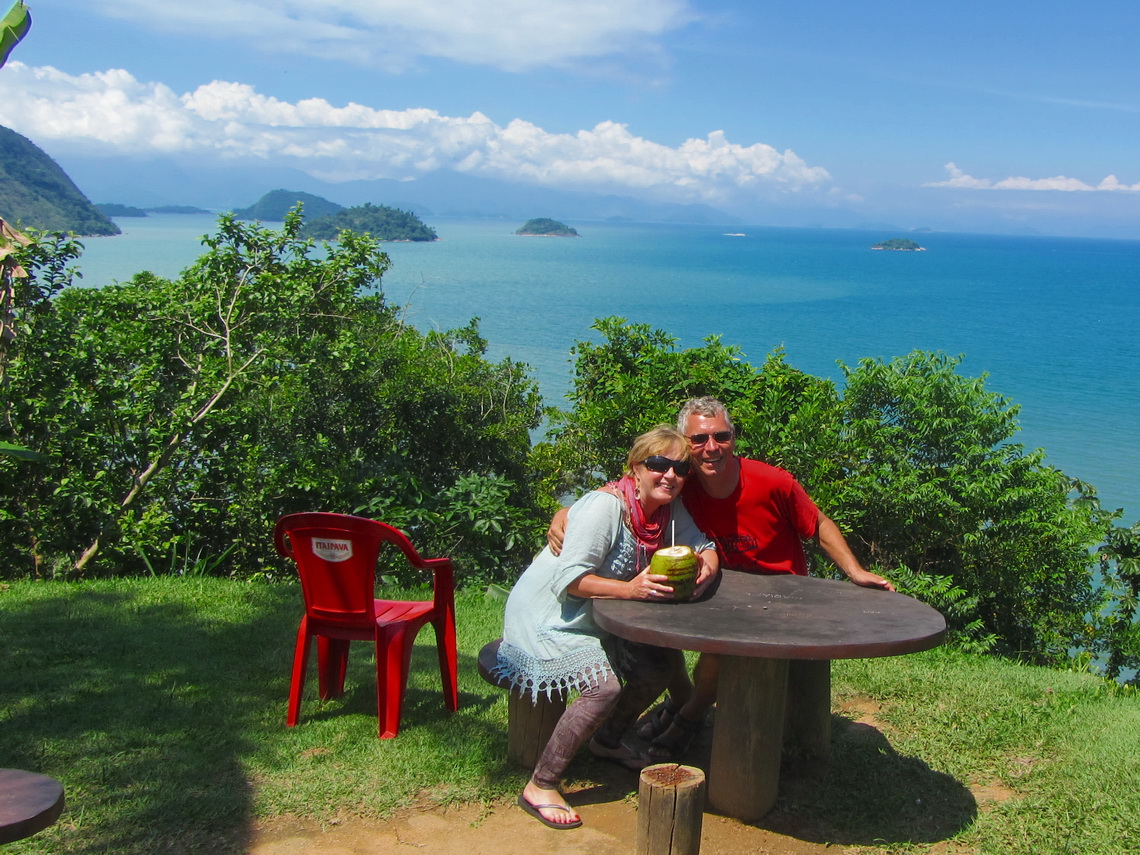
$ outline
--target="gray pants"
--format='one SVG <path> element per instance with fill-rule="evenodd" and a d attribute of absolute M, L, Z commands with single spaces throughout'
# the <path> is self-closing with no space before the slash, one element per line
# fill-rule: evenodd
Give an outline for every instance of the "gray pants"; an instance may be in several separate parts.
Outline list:
<path fill-rule="evenodd" d="M 606 651 L 619 679 L 611 677 L 585 689 L 568 705 L 537 763 L 531 779 L 543 789 L 557 789 L 570 762 L 584 744 L 596 734 L 598 741 L 607 746 L 616 747 L 624 734 L 644 711 L 664 692 L 671 675 L 671 650 L 611 637 L 606 644 Z"/>

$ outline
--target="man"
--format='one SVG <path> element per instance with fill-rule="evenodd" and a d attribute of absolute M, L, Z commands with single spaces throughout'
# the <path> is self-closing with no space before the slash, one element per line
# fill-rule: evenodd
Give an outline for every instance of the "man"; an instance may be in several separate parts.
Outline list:
<path fill-rule="evenodd" d="M 834 563 L 857 585 L 894 590 L 887 580 L 863 569 L 836 524 L 817 508 L 802 487 L 789 472 L 758 461 L 738 457 L 735 452 L 735 429 L 722 402 L 712 397 L 689 399 L 678 414 L 678 428 L 688 437 L 696 465 L 695 475 L 682 494 L 686 507 L 700 527 L 717 542 L 724 567 L 745 571 L 807 575 L 807 563 L 802 541 L 815 540 Z"/>
<path fill-rule="evenodd" d="M 689 399 L 678 414 L 678 428 L 688 438 L 696 467 L 682 493 L 682 499 L 698 527 L 716 542 L 723 567 L 740 572 L 808 574 L 803 541 L 815 540 L 837 567 L 857 585 L 893 591 L 894 587 L 887 579 L 863 569 L 836 524 L 816 507 L 806 492 L 789 472 L 759 461 L 738 457 L 735 452 L 735 430 L 724 404 L 713 397 Z M 687 750 L 716 697 L 718 658 L 702 653 L 694 669 L 694 682 L 689 682 L 682 657 L 678 654 L 667 700 L 656 709 L 638 734 L 652 741 L 650 752 L 654 760 L 675 760 Z M 564 523 L 557 515 L 548 534 L 552 547 L 559 546 Z"/>

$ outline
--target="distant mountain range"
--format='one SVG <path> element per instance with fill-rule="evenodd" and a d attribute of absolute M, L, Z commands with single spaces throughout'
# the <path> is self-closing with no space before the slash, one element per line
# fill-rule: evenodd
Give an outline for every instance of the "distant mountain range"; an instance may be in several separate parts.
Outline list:
<path fill-rule="evenodd" d="M 8 128 L 0 127 L 0 216 L 17 228 L 35 228 L 52 231 L 71 231 L 81 236 L 120 234 L 120 229 L 112 220 L 97 209 L 56 162 L 31 141 Z"/>
<path fill-rule="evenodd" d="M 335 183 L 322 181 L 297 170 L 268 167 L 190 167 L 167 160 L 69 156 L 66 161 L 68 173 L 93 197 L 146 209 L 169 204 L 192 205 L 218 211 L 237 210 L 275 188 L 286 187 L 318 196 L 345 207 L 379 204 L 433 217 L 481 217 L 523 221 L 539 213 L 566 220 L 587 219 L 719 224 L 730 225 L 742 222 L 740 218 L 703 204 L 660 203 L 621 196 L 557 190 L 453 173 L 434 173 L 413 181 L 376 180 Z M 306 206 L 306 218 L 312 215 Z"/>

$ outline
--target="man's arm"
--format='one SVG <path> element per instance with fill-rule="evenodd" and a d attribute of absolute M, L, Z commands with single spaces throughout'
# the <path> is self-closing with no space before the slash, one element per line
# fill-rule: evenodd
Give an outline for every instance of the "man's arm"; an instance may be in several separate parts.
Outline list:
<path fill-rule="evenodd" d="M 563 507 L 557 511 L 553 517 L 547 532 L 547 539 L 548 545 L 553 555 L 558 556 L 561 552 L 562 547 L 565 535 L 568 517 L 568 508 Z"/>
<path fill-rule="evenodd" d="M 857 585 L 894 591 L 894 585 L 885 578 L 864 569 L 848 545 L 837 524 L 820 511 L 816 537 L 817 541 L 831 560 Z"/>

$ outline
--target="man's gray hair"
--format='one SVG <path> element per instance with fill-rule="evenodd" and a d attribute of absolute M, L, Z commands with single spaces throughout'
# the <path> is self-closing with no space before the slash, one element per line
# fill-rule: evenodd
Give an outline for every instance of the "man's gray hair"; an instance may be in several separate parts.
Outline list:
<path fill-rule="evenodd" d="M 687 421 L 689 417 L 695 415 L 706 418 L 723 418 L 729 429 L 735 432 L 735 428 L 726 407 L 720 400 L 710 396 L 704 396 L 689 399 L 682 407 L 678 414 L 677 427 L 683 434 L 687 429 Z"/>

